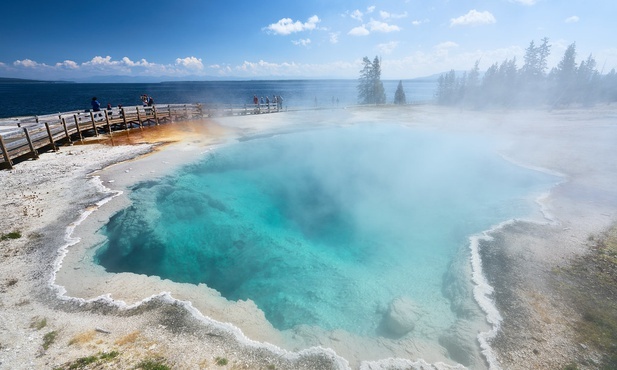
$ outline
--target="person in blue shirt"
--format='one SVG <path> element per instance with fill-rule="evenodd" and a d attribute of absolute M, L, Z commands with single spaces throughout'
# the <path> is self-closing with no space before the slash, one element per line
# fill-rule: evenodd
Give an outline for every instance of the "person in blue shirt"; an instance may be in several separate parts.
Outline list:
<path fill-rule="evenodd" d="M 92 110 L 96 112 L 100 111 L 100 106 L 101 106 L 96 97 L 93 97 L 91 102 L 92 108 Z"/>

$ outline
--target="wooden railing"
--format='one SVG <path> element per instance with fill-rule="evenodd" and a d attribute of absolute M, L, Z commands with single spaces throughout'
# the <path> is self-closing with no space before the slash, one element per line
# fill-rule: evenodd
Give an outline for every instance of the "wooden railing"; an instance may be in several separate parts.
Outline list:
<path fill-rule="evenodd" d="M 250 104 L 238 105 L 220 104 L 212 105 L 190 104 L 177 104 L 146 106 L 116 107 L 99 111 L 74 111 L 49 115 L 21 117 L 0 120 L 0 168 L 13 168 L 13 160 L 22 157 L 38 158 L 38 154 L 41 149 L 48 148 L 57 151 L 57 142 L 70 143 L 74 140 L 83 140 L 84 136 L 98 136 L 103 133 L 110 134 L 114 131 L 136 127 L 142 127 L 146 124 L 150 125 L 196 118 L 235 115 L 248 115 L 279 112 L 280 108 L 275 103 L 270 104 Z"/>
<path fill-rule="evenodd" d="M 57 143 L 61 141 L 70 143 L 74 140 L 82 140 L 85 135 L 98 136 L 102 133 L 110 134 L 114 131 L 123 129 L 127 130 L 132 127 L 142 127 L 146 124 L 150 125 L 202 117 L 206 114 L 202 105 L 198 104 L 173 104 L 169 105 L 137 106 L 107 109 L 109 110 L 80 112 L 76 111 L 42 116 L 20 117 L 12 119 L 0 120 L 0 167 L 12 169 L 14 159 L 26 156 L 37 158 L 39 150 L 46 147 L 57 150 Z"/>

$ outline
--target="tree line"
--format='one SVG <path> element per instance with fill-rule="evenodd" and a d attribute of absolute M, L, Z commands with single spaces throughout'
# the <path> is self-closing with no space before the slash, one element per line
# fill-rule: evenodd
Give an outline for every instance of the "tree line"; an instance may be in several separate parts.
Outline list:
<path fill-rule="evenodd" d="M 589 106 L 598 103 L 608 103 L 617 101 L 617 73 L 614 68 L 607 74 L 597 70 L 597 63 L 591 54 L 579 63 L 576 62 L 576 43 L 570 44 L 557 66 L 548 71 L 547 60 L 550 54 L 550 46 L 547 38 L 543 38 L 538 46 L 532 40 L 526 49 L 522 67 L 518 69 L 516 58 L 507 59 L 500 63 L 495 63 L 489 67 L 482 77 L 479 70 L 479 61 L 475 61 L 474 68 L 459 75 L 453 70 L 440 76 L 435 97 L 438 104 L 449 105 L 462 105 L 478 108 L 495 106 L 508 107 L 518 107 L 548 105 L 553 107 L 577 105 Z"/>
<path fill-rule="evenodd" d="M 363 59 L 363 65 L 358 82 L 358 102 L 361 104 L 370 104 L 377 105 L 386 103 L 386 96 L 384 87 L 381 78 L 381 59 L 377 56 L 371 61 L 366 55 Z M 406 104 L 406 99 L 401 80 L 399 83 L 395 92 L 394 104 Z"/>

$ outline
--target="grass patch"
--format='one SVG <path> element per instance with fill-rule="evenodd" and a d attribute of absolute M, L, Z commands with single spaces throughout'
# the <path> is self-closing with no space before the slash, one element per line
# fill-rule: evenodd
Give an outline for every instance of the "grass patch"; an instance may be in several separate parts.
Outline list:
<path fill-rule="evenodd" d="M 44 318 L 34 317 L 31 322 L 30 327 L 31 328 L 38 330 L 40 330 L 46 326 L 47 324 L 47 320 L 48 319 Z"/>
<path fill-rule="evenodd" d="M 20 231 L 14 231 L 6 234 L 0 234 L 0 240 L 3 241 L 11 239 L 17 239 L 21 238 L 22 235 Z"/>
<path fill-rule="evenodd" d="M 599 365 L 598 369 L 617 369 L 617 236 L 617 225 L 613 225 L 610 230 L 602 235 L 591 238 L 594 244 L 590 252 L 574 260 L 569 267 L 562 269 L 559 275 L 565 280 L 564 288 L 565 294 L 571 305 L 579 314 L 581 318 L 574 323 L 577 336 L 577 341 L 590 346 L 603 354 L 602 364 Z M 570 363 L 563 369 L 570 370 L 577 370 L 577 363 Z"/>
<path fill-rule="evenodd" d="M 75 344 L 83 344 L 87 343 L 91 341 L 95 338 L 96 334 L 95 330 L 91 330 L 86 332 L 80 333 L 74 336 L 68 343 L 69 346 Z"/>
<path fill-rule="evenodd" d="M 55 368 L 54 370 L 74 370 L 83 369 L 87 367 L 92 364 L 97 364 L 97 369 L 102 368 L 101 365 L 106 362 L 114 359 L 121 354 L 117 351 L 113 351 L 109 352 L 103 352 L 98 354 L 85 357 L 79 358 L 71 362 L 67 363 L 60 367 Z"/>
<path fill-rule="evenodd" d="M 171 370 L 171 368 L 164 363 L 164 359 L 147 359 L 140 362 L 135 368 L 136 369 L 147 370 Z"/>
<path fill-rule="evenodd" d="M 100 354 L 99 358 L 102 360 L 108 361 L 117 357 L 120 353 L 117 351 L 112 351 L 110 352 L 104 352 Z"/>
<path fill-rule="evenodd" d="M 215 361 L 216 365 L 220 366 L 224 366 L 228 364 L 228 360 L 226 358 L 216 357 Z"/>
<path fill-rule="evenodd" d="M 118 345 L 122 346 L 136 342 L 140 335 L 140 332 L 136 331 L 131 333 L 130 333 L 116 340 L 115 344 Z"/>
<path fill-rule="evenodd" d="M 67 368 L 71 370 L 77 369 L 81 369 L 85 367 L 90 364 L 94 363 L 98 361 L 98 357 L 96 356 L 86 356 L 88 357 L 83 357 L 76 360 Z"/>
<path fill-rule="evenodd" d="M 52 331 L 47 333 L 43 336 L 43 349 L 46 350 L 54 343 L 56 338 L 57 338 L 58 333 L 56 331 Z"/>

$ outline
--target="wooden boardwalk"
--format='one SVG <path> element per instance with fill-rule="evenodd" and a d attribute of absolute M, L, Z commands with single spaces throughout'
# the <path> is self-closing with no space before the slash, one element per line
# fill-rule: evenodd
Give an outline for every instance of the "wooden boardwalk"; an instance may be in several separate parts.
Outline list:
<path fill-rule="evenodd" d="M 57 150 L 59 143 L 71 144 L 75 140 L 82 140 L 86 136 L 98 136 L 102 134 L 111 134 L 115 131 L 137 127 L 141 128 L 145 125 L 156 125 L 169 122 L 222 115 L 244 115 L 279 112 L 275 105 L 264 106 L 255 106 L 251 105 L 235 106 L 228 105 L 206 106 L 199 104 L 180 104 L 158 105 L 151 106 L 137 106 L 107 109 L 96 112 L 92 111 L 75 111 L 41 116 L 21 117 L 9 119 L 0 119 L 0 168 L 12 169 L 14 160 L 24 158 L 38 158 L 39 151 L 46 150 Z"/>

